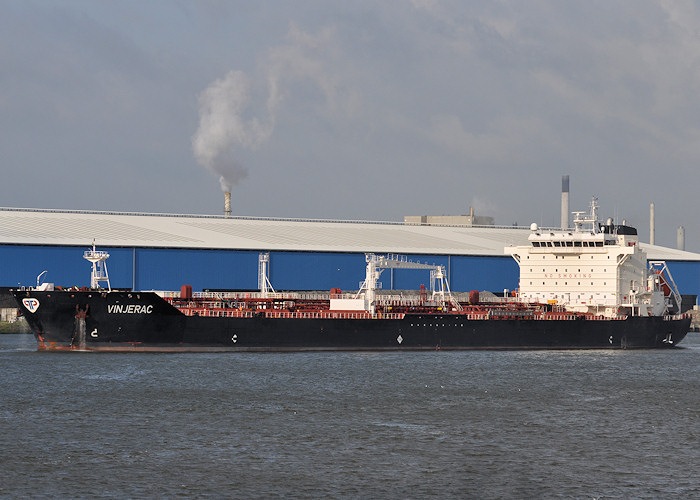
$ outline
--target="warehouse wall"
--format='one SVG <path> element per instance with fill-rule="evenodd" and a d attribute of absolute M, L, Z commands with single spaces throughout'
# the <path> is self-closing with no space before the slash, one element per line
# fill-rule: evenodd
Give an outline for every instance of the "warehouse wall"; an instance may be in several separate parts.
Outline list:
<path fill-rule="evenodd" d="M 90 273 L 91 265 L 83 257 L 83 253 L 88 247 L 55 247 L 12 245 L 0 245 L 0 286 L 35 286 L 37 276 L 46 269 L 47 273 L 41 280 L 67 286 L 88 286 L 90 282 Z M 119 279 L 120 284 L 115 286 L 131 286 L 132 249 L 110 249 L 111 257 L 108 262 L 110 272 L 112 267 L 128 271 L 123 274 L 129 278 Z"/>
<path fill-rule="evenodd" d="M 257 289 L 258 252 L 226 250 L 159 249 L 140 249 L 135 250 L 136 262 L 136 277 L 134 289 L 179 290 L 182 284 L 191 284 L 194 290 L 211 289 Z"/>
<path fill-rule="evenodd" d="M 668 261 L 667 265 L 676 284 L 681 294 L 685 294 L 700 295 L 700 262 L 676 261 Z"/>
<path fill-rule="evenodd" d="M 118 288 L 177 290 L 183 284 L 191 284 L 195 290 L 210 289 L 257 289 L 258 251 L 127 248 L 99 247 L 110 253 L 107 266 L 112 286 Z M 365 257 L 362 253 L 285 252 L 279 251 L 270 254 L 270 279 L 276 290 L 324 290 L 336 287 L 346 290 L 356 290 L 365 276 Z M 41 279 L 62 286 L 89 286 L 91 266 L 83 257 L 84 247 L 57 247 L 0 245 L 0 286 L 34 286 L 38 275 L 45 270 L 49 272 Z M 408 259 L 425 263 L 443 265 L 447 268 L 451 288 L 456 291 L 467 291 L 473 289 L 499 291 L 505 288 L 514 288 L 517 283 L 517 264 L 509 257 L 485 257 L 413 255 Z M 429 289 L 430 273 L 426 270 L 385 270 L 381 278 L 383 289 L 418 289 L 422 283 Z"/>
<path fill-rule="evenodd" d="M 191 284 L 195 290 L 210 289 L 257 289 L 258 251 L 133 248 L 101 248 L 111 253 L 107 265 L 113 287 L 143 290 L 178 290 L 182 284 Z M 283 252 L 270 253 L 270 279 L 276 290 L 324 290 L 336 287 L 346 290 L 356 290 L 365 275 L 365 255 L 360 253 Z M 89 286 L 91 265 L 82 257 L 86 247 L 59 247 L 0 245 L 0 286 L 35 286 L 37 276 L 44 270 L 49 271 L 42 280 L 65 286 Z M 499 292 L 506 288 L 512 290 L 518 286 L 518 266 L 510 256 L 495 257 L 425 255 L 408 255 L 410 260 L 443 265 L 447 268 L 451 289 L 455 291 L 484 290 Z M 381 278 L 383 289 L 418 289 L 422 283 L 429 289 L 430 281 L 429 270 L 385 270 Z M 669 267 L 681 293 L 700 295 L 700 262 L 668 262 Z"/>

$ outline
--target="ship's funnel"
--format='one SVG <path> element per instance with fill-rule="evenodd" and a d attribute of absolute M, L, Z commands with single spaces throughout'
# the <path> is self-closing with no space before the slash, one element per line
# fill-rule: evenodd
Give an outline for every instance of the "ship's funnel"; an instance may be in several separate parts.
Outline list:
<path fill-rule="evenodd" d="M 685 249 L 685 231 L 684 226 L 679 226 L 677 232 L 677 249 L 680 250 L 684 251 Z"/>
<path fill-rule="evenodd" d="M 649 243 L 652 245 L 656 244 L 655 243 L 655 204 L 652 202 L 650 206 L 650 238 Z"/>
<path fill-rule="evenodd" d="M 231 215 L 231 193 L 226 191 L 225 195 L 224 212 L 225 217 L 230 217 Z"/>
<path fill-rule="evenodd" d="M 565 230 L 569 228 L 569 175 L 564 175 L 562 178 L 561 210 L 561 229 Z"/>

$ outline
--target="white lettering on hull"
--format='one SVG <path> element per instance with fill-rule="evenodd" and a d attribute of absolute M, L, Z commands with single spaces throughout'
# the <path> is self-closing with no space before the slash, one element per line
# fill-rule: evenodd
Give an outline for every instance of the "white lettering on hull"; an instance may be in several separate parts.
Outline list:
<path fill-rule="evenodd" d="M 108 305 L 108 313 L 113 314 L 151 314 L 153 310 L 153 305 L 147 305 L 131 304 L 127 305 L 119 304 L 115 304 L 113 305 Z"/>

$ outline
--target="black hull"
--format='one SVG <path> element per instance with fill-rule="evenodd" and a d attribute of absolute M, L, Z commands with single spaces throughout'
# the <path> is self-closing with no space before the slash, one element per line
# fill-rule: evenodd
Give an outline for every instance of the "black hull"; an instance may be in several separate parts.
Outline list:
<path fill-rule="evenodd" d="M 40 349 L 57 350 L 170 351 L 283 351 L 400 350 L 537 349 L 584 349 L 669 348 L 681 342 L 689 330 L 690 318 L 630 317 L 624 320 L 536 320 L 532 319 L 476 320 L 449 314 L 406 314 L 403 319 L 312 319 L 253 317 L 209 317 L 187 316 L 152 292 L 32 292 L 19 291 L 15 294 L 20 307 L 37 338 Z M 31 313 L 21 300 L 25 298 L 35 298 L 40 305 Z"/>

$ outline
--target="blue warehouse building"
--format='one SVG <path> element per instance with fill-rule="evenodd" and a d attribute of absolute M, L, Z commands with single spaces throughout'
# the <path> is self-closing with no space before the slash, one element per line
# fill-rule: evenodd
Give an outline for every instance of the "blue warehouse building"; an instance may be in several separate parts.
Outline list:
<path fill-rule="evenodd" d="M 486 290 L 496 292 L 518 288 L 518 265 L 504 251 L 505 246 L 526 244 L 529 229 L 510 227 L 475 227 L 383 222 L 272 219 L 213 216 L 95 212 L 0 208 L 0 287 L 35 286 L 39 275 L 46 271 L 40 279 L 63 286 L 90 286 L 90 265 L 82 256 L 95 240 L 97 249 L 109 252 L 107 266 L 112 287 L 139 290 L 178 290 L 182 284 L 191 284 L 194 290 L 213 289 L 254 290 L 258 288 L 258 258 L 261 251 L 270 253 L 269 278 L 276 290 L 357 290 L 365 272 L 365 253 L 406 255 L 410 260 L 445 266 L 452 291 Z M 650 260 L 666 260 L 682 295 L 700 295 L 700 254 L 643 244 Z M 382 289 L 417 290 L 422 285 L 429 286 L 429 272 L 417 270 L 386 270 L 382 276 Z"/>

